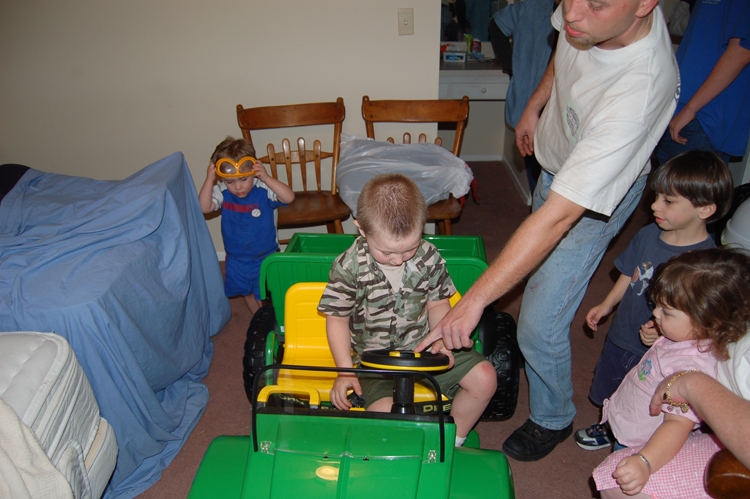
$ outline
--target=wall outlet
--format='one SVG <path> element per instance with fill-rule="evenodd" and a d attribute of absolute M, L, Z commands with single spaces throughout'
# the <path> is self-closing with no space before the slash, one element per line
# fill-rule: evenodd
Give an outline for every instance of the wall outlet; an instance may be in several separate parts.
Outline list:
<path fill-rule="evenodd" d="M 413 8 L 399 8 L 398 11 L 398 35 L 414 35 L 414 15 Z"/>

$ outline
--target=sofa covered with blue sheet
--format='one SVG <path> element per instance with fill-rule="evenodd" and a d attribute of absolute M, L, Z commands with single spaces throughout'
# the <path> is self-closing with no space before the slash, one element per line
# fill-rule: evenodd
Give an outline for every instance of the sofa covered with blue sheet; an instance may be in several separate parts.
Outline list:
<path fill-rule="evenodd" d="M 5 185 L 0 203 L 0 331 L 53 331 L 68 340 L 93 388 L 102 416 L 113 426 L 119 448 L 117 466 L 103 497 L 134 497 L 156 482 L 188 437 L 208 403 L 207 387 L 200 382 L 207 374 L 214 350 L 210 337 L 220 331 L 231 315 L 223 289 L 223 280 L 215 252 L 184 157 L 178 152 L 121 181 L 102 181 L 10 167 L 6 170 L 21 177 L 8 187 L 8 175 L 0 168 Z"/>

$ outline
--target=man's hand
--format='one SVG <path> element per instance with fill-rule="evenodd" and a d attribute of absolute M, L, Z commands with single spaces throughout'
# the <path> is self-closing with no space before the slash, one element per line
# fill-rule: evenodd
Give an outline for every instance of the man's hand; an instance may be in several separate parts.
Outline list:
<path fill-rule="evenodd" d="M 339 373 L 330 391 L 330 399 L 332 404 L 337 408 L 341 410 L 347 410 L 353 406 L 346 396 L 349 388 L 353 389 L 356 394 L 360 396 L 362 395 L 361 385 L 355 373 Z"/>
<path fill-rule="evenodd" d="M 656 340 L 659 336 L 659 331 L 654 321 L 650 320 L 645 324 L 641 326 L 640 331 L 640 337 L 643 344 L 647 346 L 652 346 Z"/>
<path fill-rule="evenodd" d="M 624 494 L 629 495 L 635 495 L 639 493 L 647 483 L 650 476 L 649 470 L 644 461 L 636 455 L 632 455 L 622 460 L 618 465 L 612 476 L 617 482 Z"/>
<path fill-rule="evenodd" d="M 536 112 L 527 107 L 517 125 L 515 130 L 517 147 L 523 156 L 529 156 L 534 154 L 534 133 L 540 118 Z"/>
<path fill-rule="evenodd" d="M 670 380 L 674 379 L 670 388 L 670 397 L 673 402 L 678 404 L 685 403 L 689 403 L 681 392 L 685 387 L 687 380 L 694 373 L 688 373 L 680 376 L 676 376 L 680 373 L 676 372 L 670 377 L 667 377 L 659 383 L 651 400 L 649 408 L 649 412 L 652 417 L 659 416 L 662 412 L 662 405 L 666 404 L 665 397 Z"/>
<path fill-rule="evenodd" d="M 455 359 L 452 351 L 446 348 L 442 339 L 439 339 L 432 344 L 430 351 L 432 354 L 436 354 L 441 353 L 449 357 L 449 369 L 453 367 L 455 362 Z"/>
<path fill-rule="evenodd" d="M 415 348 L 415 352 L 420 352 L 438 340 L 443 339 L 444 347 L 450 350 L 454 350 L 471 347 L 474 344 L 470 337 L 481 317 L 483 311 L 483 307 L 474 305 L 470 299 L 465 296 L 448 312 L 438 324 Z"/>

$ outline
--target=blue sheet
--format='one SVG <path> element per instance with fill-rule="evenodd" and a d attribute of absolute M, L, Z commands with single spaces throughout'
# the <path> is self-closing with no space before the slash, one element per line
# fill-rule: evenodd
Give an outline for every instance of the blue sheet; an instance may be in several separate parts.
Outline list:
<path fill-rule="evenodd" d="M 69 341 L 90 381 L 103 415 L 115 430 L 119 449 L 116 469 L 104 497 L 130 498 L 139 494 L 159 479 L 161 471 L 172 461 L 200 417 L 208 401 L 208 390 L 201 382 L 208 371 L 214 350 L 210 337 L 220 331 L 230 317 L 229 303 L 223 293 L 223 280 L 209 232 L 199 206 L 194 184 L 182 153 L 176 153 L 121 181 L 101 181 L 28 170 L 0 203 L 0 331 L 28 330 L 58 333 Z"/>

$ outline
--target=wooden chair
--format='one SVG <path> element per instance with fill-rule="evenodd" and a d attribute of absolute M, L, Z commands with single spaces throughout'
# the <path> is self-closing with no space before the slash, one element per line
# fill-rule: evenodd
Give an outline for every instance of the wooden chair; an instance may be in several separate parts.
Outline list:
<path fill-rule="evenodd" d="M 464 132 L 468 119 L 469 109 L 468 97 L 464 96 L 463 100 L 389 100 L 371 101 L 368 96 L 364 96 L 362 104 L 362 114 L 366 127 L 366 133 L 369 138 L 375 139 L 374 123 L 390 122 L 419 123 L 456 123 L 456 132 L 452 151 L 457 157 L 460 151 Z M 459 217 L 462 210 L 460 202 L 450 194 L 449 198 L 428 206 L 428 220 L 437 222 L 438 234 L 445 235 L 452 235 L 451 220 Z M 410 133 L 404 133 L 403 144 L 411 143 L 411 137 Z M 420 143 L 428 141 L 425 134 L 420 134 L 418 139 Z M 442 140 L 438 137 L 434 142 L 442 147 Z M 394 143 L 393 138 L 388 137 L 388 142 Z"/>
<path fill-rule="evenodd" d="M 312 149 L 308 149 L 304 137 L 297 138 L 297 150 L 292 150 L 289 139 L 282 139 L 282 151 L 277 153 L 272 143 L 267 145 L 267 156 L 257 158 L 270 167 L 272 176 L 278 180 L 277 165 L 286 165 L 286 182 L 295 192 L 295 199 L 289 206 L 278 208 L 278 228 L 305 227 L 326 224 L 328 232 L 343 234 L 342 221 L 350 217 L 350 210 L 338 194 L 336 183 L 336 167 L 339 161 L 342 124 L 345 118 L 345 110 L 343 99 L 339 97 L 336 102 L 250 108 L 236 107 L 238 123 L 244 138 L 252 143 L 251 131 L 306 126 L 333 125 L 332 153 L 323 151 L 319 140 L 314 141 Z M 331 183 L 330 190 L 322 190 L 321 161 L 331 157 L 332 164 Z M 308 164 L 313 164 L 317 190 L 307 190 Z M 294 164 L 298 166 L 302 180 L 302 190 L 296 190 L 292 180 Z M 279 241 L 283 244 L 288 243 L 288 239 Z"/>

